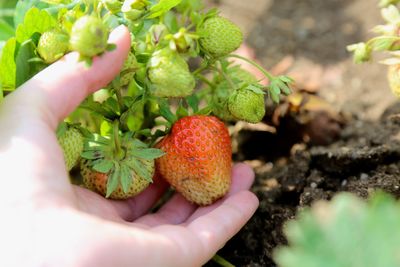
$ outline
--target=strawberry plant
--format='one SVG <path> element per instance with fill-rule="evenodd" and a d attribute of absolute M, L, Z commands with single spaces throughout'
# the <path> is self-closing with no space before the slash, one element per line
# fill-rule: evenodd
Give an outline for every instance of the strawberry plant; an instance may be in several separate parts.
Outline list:
<path fill-rule="evenodd" d="M 222 16 L 215 9 L 207 10 L 199 0 L 30 0 L 26 1 L 13 1 L 7 8 L 11 16 L 0 20 L 0 99 L 8 94 L 46 67 L 70 52 L 79 53 L 80 59 L 89 67 L 94 57 L 99 56 L 115 48 L 108 40 L 110 32 L 120 25 L 125 25 L 131 33 L 131 45 L 129 54 L 118 76 L 104 88 L 90 96 L 60 125 L 58 132 L 59 143 L 64 152 L 67 170 L 79 168 L 84 186 L 106 197 L 117 199 L 124 199 L 135 195 L 146 188 L 152 181 L 153 174 L 157 172 L 189 200 L 200 205 L 207 205 L 226 194 L 230 184 L 231 160 L 231 147 L 229 134 L 224 122 L 246 121 L 252 123 L 259 123 L 265 114 L 265 96 L 269 97 L 275 102 L 279 102 L 281 94 L 289 94 L 292 80 L 284 75 L 276 77 L 254 62 L 233 52 L 242 44 L 243 36 L 240 27 Z M 241 60 L 248 62 L 261 70 L 268 82 L 267 87 L 236 63 Z"/>

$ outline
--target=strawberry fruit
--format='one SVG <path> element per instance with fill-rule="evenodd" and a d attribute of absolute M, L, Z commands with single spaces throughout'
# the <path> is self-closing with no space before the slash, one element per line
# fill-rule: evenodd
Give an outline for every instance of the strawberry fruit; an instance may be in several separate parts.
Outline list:
<path fill-rule="evenodd" d="M 148 67 L 148 77 L 152 84 L 152 94 L 158 97 L 182 97 L 190 95 L 193 91 L 195 86 L 195 80 L 189 69 L 189 67 L 185 60 L 177 53 L 168 49 L 163 49 L 155 52 L 150 60 Z"/>
<path fill-rule="evenodd" d="M 239 27 L 229 20 L 220 16 L 215 16 L 206 19 L 200 26 L 199 29 L 200 35 L 202 36 L 199 41 L 201 46 L 205 53 L 211 55 L 212 57 L 219 58 L 227 55 L 236 50 L 241 44 L 243 40 L 243 35 Z"/>
<path fill-rule="evenodd" d="M 57 30 L 49 30 L 51 31 L 44 32 L 41 36 L 38 43 L 37 50 L 40 56 L 44 61 L 44 62 L 49 64 L 54 62 L 63 56 L 68 50 L 68 36 Z"/>
<path fill-rule="evenodd" d="M 207 205 L 212 203 L 226 194 L 229 189 L 231 182 L 231 155 L 232 151 L 229 133 L 224 123 L 214 116 L 198 115 L 184 117 L 178 120 L 171 128 L 171 132 L 160 141 L 156 146 L 165 152 L 166 154 L 156 160 L 156 164 L 157 172 L 188 200 L 199 205 Z"/>
<path fill-rule="evenodd" d="M 161 150 L 153 148 L 149 148 L 146 144 L 134 138 L 130 134 L 126 134 L 120 139 L 119 134 L 115 133 L 111 138 L 95 135 L 87 142 L 81 157 L 85 158 L 81 162 L 81 174 L 83 178 L 83 184 L 86 188 L 96 192 L 108 198 L 115 199 L 126 199 L 134 196 L 145 189 L 152 181 L 155 169 L 154 159 L 164 154 Z"/>
<path fill-rule="evenodd" d="M 73 25 L 71 30 L 70 39 L 70 46 L 71 50 L 80 52 L 81 56 L 88 57 L 92 57 L 99 54 L 103 53 L 106 49 L 108 44 L 108 39 L 109 31 L 106 25 L 99 18 L 92 16 L 87 15 L 78 19 Z"/>
<path fill-rule="evenodd" d="M 58 141 L 63 151 L 65 163 L 67 170 L 70 171 L 79 161 L 81 152 L 82 152 L 84 144 L 84 140 L 83 136 L 79 130 L 75 128 L 66 126 L 60 129 L 57 133 Z"/>

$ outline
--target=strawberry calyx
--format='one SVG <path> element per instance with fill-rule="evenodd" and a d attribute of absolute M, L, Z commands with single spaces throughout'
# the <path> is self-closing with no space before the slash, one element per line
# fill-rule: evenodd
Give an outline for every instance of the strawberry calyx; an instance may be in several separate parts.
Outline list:
<path fill-rule="evenodd" d="M 83 153 L 81 154 L 82 158 L 87 159 L 89 165 L 93 170 L 101 173 L 108 174 L 109 178 L 107 184 L 106 197 L 108 197 L 121 185 L 123 191 L 127 193 L 132 183 L 133 175 L 135 173 L 142 178 L 152 183 L 153 172 L 151 174 L 145 166 L 143 161 L 153 160 L 164 155 L 164 153 L 159 149 L 153 148 L 149 148 L 147 144 L 133 137 L 133 132 L 128 132 L 121 136 L 118 133 L 118 137 L 108 136 L 102 136 L 94 133 L 90 138 L 86 140 Z"/>

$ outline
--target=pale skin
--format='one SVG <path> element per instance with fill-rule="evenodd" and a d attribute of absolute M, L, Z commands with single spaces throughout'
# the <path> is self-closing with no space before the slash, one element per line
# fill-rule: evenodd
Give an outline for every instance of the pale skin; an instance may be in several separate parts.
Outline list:
<path fill-rule="evenodd" d="M 0 213 L 0 266 L 97 266 L 148 266 L 179 267 L 200 266 L 209 260 L 250 218 L 258 206 L 258 199 L 248 190 L 254 179 L 253 171 L 244 164 L 234 165 L 232 172 L 232 185 L 228 195 L 211 206 L 199 207 L 189 203 L 177 193 L 155 213 L 147 213 L 165 191 L 168 185 L 159 179 L 138 196 L 125 201 L 111 201 L 85 189 L 71 185 L 64 165 L 63 156 L 55 135 L 56 126 L 89 94 L 108 84 L 119 71 L 129 50 L 130 40 L 128 31 L 122 25 L 111 34 L 109 42 L 117 44 L 116 50 L 95 58 L 92 66 L 88 68 L 78 61 L 78 54 L 72 53 L 45 69 L 4 99 L 0 106 L 0 164 L 1 176 Z"/>

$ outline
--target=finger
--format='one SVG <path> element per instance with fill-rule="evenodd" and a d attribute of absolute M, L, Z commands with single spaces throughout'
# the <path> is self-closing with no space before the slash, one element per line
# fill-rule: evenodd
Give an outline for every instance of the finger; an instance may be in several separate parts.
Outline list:
<path fill-rule="evenodd" d="M 158 212 L 144 216 L 135 222 L 155 227 L 154 226 L 165 224 L 179 224 L 185 222 L 190 217 L 192 220 L 214 209 L 221 204 L 223 200 L 218 201 L 212 205 L 200 208 L 184 199 L 183 195 L 176 193 Z M 254 180 L 254 173 L 250 167 L 242 163 L 234 165 L 232 172 L 232 184 L 230 190 L 225 198 L 235 193 L 250 187 Z"/>
<path fill-rule="evenodd" d="M 243 163 L 238 163 L 233 167 L 232 174 L 232 184 L 230 190 L 227 195 L 227 196 L 211 205 L 203 207 L 198 208 L 187 220 L 187 224 L 188 223 L 205 214 L 211 211 L 220 205 L 227 198 L 241 191 L 246 190 L 250 188 L 254 181 L 255 176 L 253 170 L 247 165 Z"/>
<path fill-rule="evenodd" d="M 128 31 L 125 26 L 120 26 L 113 31 L 110 35 L 109 42 L 117 45 L 115 50 L 94 58 L 92 66 L 88 67 L 85 63 L 79 61 L 79 54 L 75 52 L 67 55 L 60 60 L 46 68 L 20 87 L 10 98 L 15 105 L 10 105 L 11 109 L 14 106 L 25 107 L 21 112 L 30 113 L 44 119 L 51 128 L 55 129 L 59 122 L 72 112 L 87 95 L 95 91 L 108 84 L 118 73 L 128 53 L 130 46 L 130 36 Z"/>
<path fill-rule="evenodd" d="M 173 246 L 170 246 L 168 255 L 165 256 L 165 261 L 164 266 L 202 266 L 234 235 L 238 232 L 254 213 L 258 205 L 258 200 L 253 193 L 246 191 L 242 191 L 228 198 L 218 207 L 206 215 L 196 219 L 185 227 L 181 225 L 164 225 L 153 228 L 153 232 L 161 234 L 173 241 Z M 175 262 L 174 265 L 166 259 L 173 258 L 179 254 L 179 262 Z"/>
<path fill-rule="evenodd" d="M 217 208 L 206 215 L 196 219 L 187 226 L 195 236 L 196 235 L 201 243 L 204 250 L 202 256 L 203 260 L 202 263 L 206 263 L 216 252 L 224 246 L 226 242 L 230 239 L 242 228 L 255 212 L 258 206 L 259 202 L 256 196 L 252 193 L 248 191 L 242 191 L 228 198 Z"/>
<path fill-rule="evenodd" d="M 179 193 L 175 193 L 173 197 L 165 204 L 160 208 L 160 210 L 153 214 L 149 214 L 138 219 L 134 222 L 137 223 L 144 224 L 148 226 L 153 227 L 164 224 L 179 224 L 185 221 L 196 209 L 197 205 L 190 203 Z"/>
<path fill-rule="evenodd" d="M 113 201 L 111 202 L 118 213 L 124 220 L 129 222 L 133 221 L 144 214 L 148 212 L 156 203 L 165 192 L 169 186 L 165 180 L 159 178 L 157 179 L 155 178 L 153 183 L 145 190 L 138 195 L 132 198 L 125 201 Z"/>

